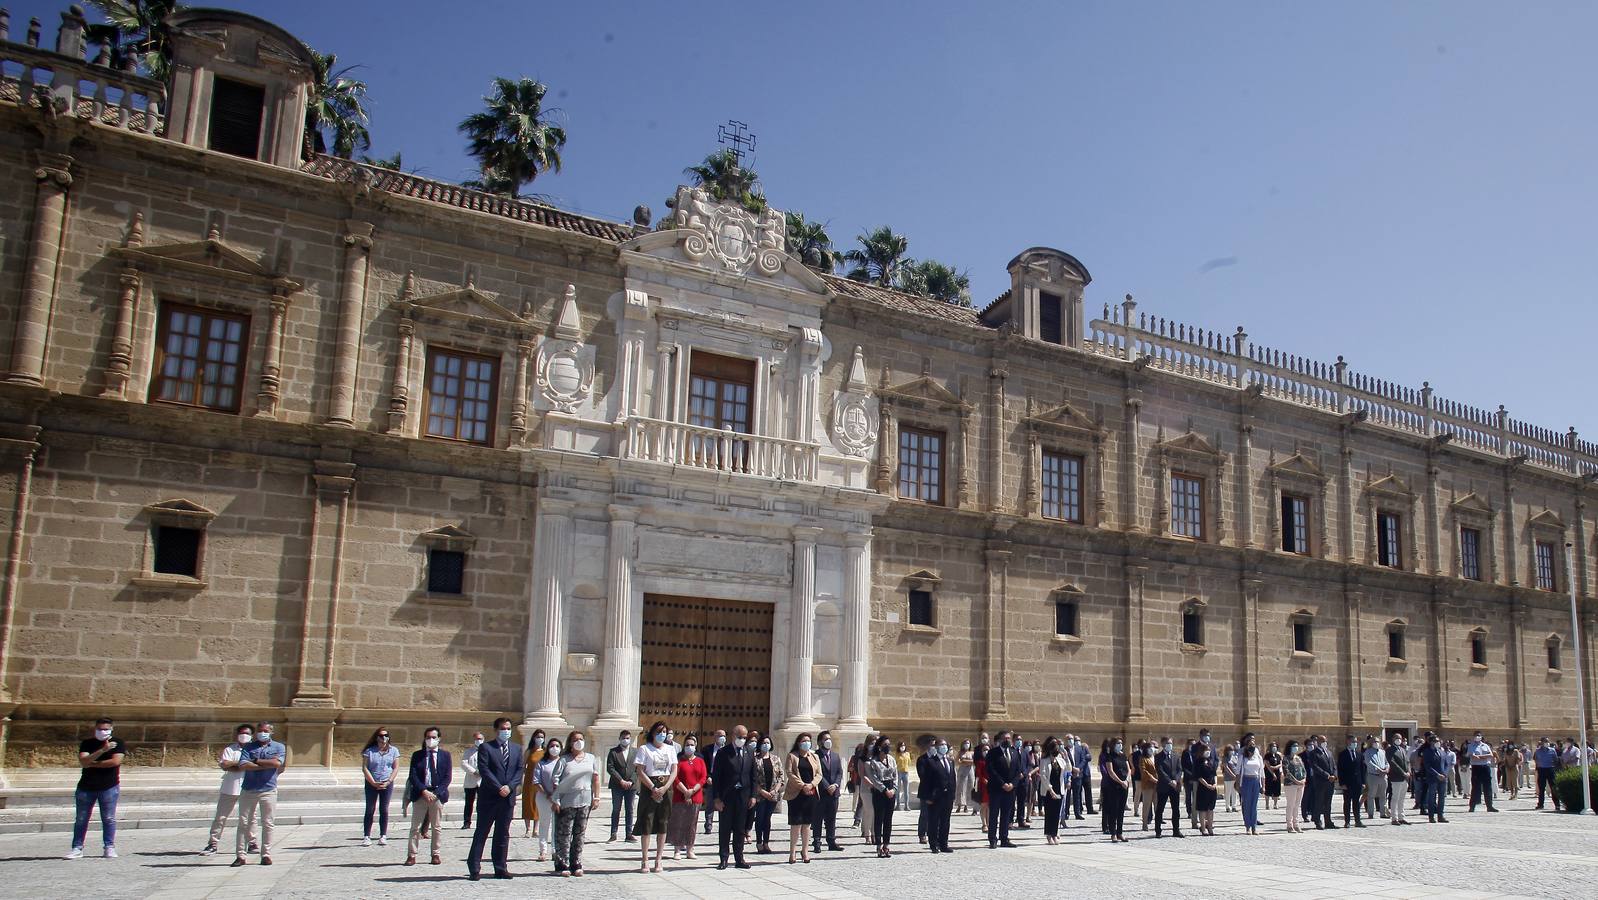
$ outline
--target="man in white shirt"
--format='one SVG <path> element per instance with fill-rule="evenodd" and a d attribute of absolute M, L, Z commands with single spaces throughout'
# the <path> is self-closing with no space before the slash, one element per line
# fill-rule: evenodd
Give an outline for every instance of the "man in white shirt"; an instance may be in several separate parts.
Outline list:
<path fill-rule="evenodd" d="M 463 772 L 464 798 L 464 805 L 462 830 L 471 828 L 475 803 L 481 779 L 478 770 L 478 752 L 484 741 L 484 735 L 481 731 L 473 733 L 472 740 L 462 755 L 461 767 Z"/>
<path fill-rule="evenodd" d="M 1381 818 L 1390 818 L 1387 775 L 1389 768 L 1389 762 L 1386 751 L 1381 742 L 1373 735 L 1367 735 L 1365 739 L 1366 743 L 1362 756 L 1366 770 L 1365 793 L 1364 801 L 1366 818 L 1374 822 Z"/>
<path fill-rule="evenodd" d="M 1496 757 L 1492 746 L 1484 740 L 1481 733 L 1477 731 L 1465 749 L 1470 764 L 1471 778 L 1470 813 L 1475 811 L 1479 801 L 1484 798 L 1488 812 L 1498 812 L 1494 805 L 1493 786 L 1494 781 L 1493 770 L 1496 761 Z"/>
<path fill-rule="evenodd" d="M 202 851 L 203 856 L 217 853 L 220 838 L 239 801 L 245 772 L 239 766 L 243 751 L 253 740 L 254 728 L 247 724 L 240 724 L 235 731 L 235 740 L 222 749 L 217 760 L 222 773 L 215 815 L 210 829 L 208 842 Z M 248 850 L 254 853 L 256 848 L 252 845 Z"/>

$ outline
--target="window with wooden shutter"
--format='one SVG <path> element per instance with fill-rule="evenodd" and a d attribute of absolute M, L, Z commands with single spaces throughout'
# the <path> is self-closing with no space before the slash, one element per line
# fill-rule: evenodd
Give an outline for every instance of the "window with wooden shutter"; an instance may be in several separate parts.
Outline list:
<path fill-rule="evenodd" d="M 259 158 L 261 130 L 265 103 L 265 91 L 263 87 L 216 76 L 213 80 L 208 147 L 223 153 L 254 159 Z"/>

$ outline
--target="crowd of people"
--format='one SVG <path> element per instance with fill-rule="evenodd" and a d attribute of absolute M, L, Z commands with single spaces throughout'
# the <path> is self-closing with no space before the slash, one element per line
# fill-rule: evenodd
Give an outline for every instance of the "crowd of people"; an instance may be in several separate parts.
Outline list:
<path fill-rule="evenodd" d="M 1015 847 L 1010 834 L 1040 821 L 1046 844 L 1056 844 L 1070 822 L 1097 815 L 1102 836 L 1123 843 L 1130 828 L 1171 836 L 1214 835 L 1216 812 L 1240 813 L 1246 835 L 1260 834 L 1262 813 L 1280 809 L 1282 830 L 1336 829 L 1340 801 L 1342 828 L 1412 824 L 1408 813 L 1444 824 L 1449 797 L 1468 798 L 1468 809 L 1497 812 L 1496 797 L 1535 791 L 1537 809 L 1562 806 L 1552 784 L 1557 769 L 1582 764 L 1582 754 L 1575 739 L 1490 743 L 1479 731 L 1460 746 L 1429 731 L 1417 737 L 1346 734 L 1339 750 L 1322 734 L 1261 744 L 1251 732 L 1218 746 L 1207 728 L 1190 740 L 1105 738 L 1096 750 L 1073 734 L 1036 740 L 1006 730 L 961 741 L 956 750 L 944 736 L 928 736 L 911 747 L 873 734 L 844 754 L 827 731 L 797 734 L 785 750 L 743 725 L 705 735 L 677 735 L 665 721 L 652 724 L 637 747 L 626 730 L 602 756 L 588 750 L 583 730 L 553 736 L 535 729 L 524 746 L 515 739 L 511 719 L 500 717 L 489 737 L 477 731 L 458 760 L 464 797 L 460 829 L 473 831 L 467 862 L 468 878 L 478 881 L 486 848 L 496 878 L 509 878 L 511 827 L 518 811 L 539 863 L 551 859 L 555 875 L 581 878 L 589 817 L 598 810 L 602 778 L 610 793 L 609 840 L 638 843 L 638 872 L 661 872 L 668 844 L 672 859 L 698 860 L 698 839 L 715 831 L 716 867 L 750 868 L 745 853 L 770 854 L 774 814 L 786 807 L 788 862 L 809 863 L 814 853 L 843 851 L 837 824 L 844 798 L 853 796 L 851 826 L 879 857 L 893 856 L 895 814 L 916 809 L 917 841 L 933 853 L 949 853 L 952 816 L 977 816 L 989 849 Z M 237 810 L 233 865 L 271 864 L 278 780 L 287 756 L 270 722 L 239 725 L 216 761 L 223 773 L 204 855 L 218 853 L 227 823 Z M 400 815 L 410 817 L 405 866 L 415 865 L 424 839 L 433 865 L 442 865 L 442 829 L 457 762 L 440 745 L 439 728 L 426 728 L 421 747 L 410 753 Z M 70 858 L 81 857 L 92 811 L 100 809 L 105 856 L 114 857 L 119 772 L 129 749 L 103 718 L 79 748 L 81 774 Z M 386 728 L 377 728 L 360 753 L 365 802 L 361 843 L 387 845 L 390 800 L 402 759 Z"/>

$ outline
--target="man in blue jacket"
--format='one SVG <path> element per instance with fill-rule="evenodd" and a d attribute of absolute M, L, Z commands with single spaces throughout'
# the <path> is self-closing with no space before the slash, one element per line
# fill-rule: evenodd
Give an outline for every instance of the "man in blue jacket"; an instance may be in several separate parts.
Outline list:
<path fill-rule="evenodd" d="M 1444 813 L 1444 807 L 1449 769 L 1445 753 L 1434 732 L 1427 731 L 1426 741 L 1419 754 L 1420 760 L 1417 777 L 1421 780 L 1424 800 L 1422 805 L 1428 816 L 1428 821 L 1447 823 Z"/>
<path fill-rule="evenodd" d="M 481 781 L 478 796 L 478 819 L 467 861 L 468 877 L 474 881 L 480 880 L 483 849 L 491 829 L 493 834 L 492 857 L 495 878 L 508 879 L 512 877 L 508 869 L 510 826 L 515 806 L 516 792 L 522 782 L 526 759 L 519 744 L 512 740 L 512 724 L 510 718 L 500 717 L 494 723 L 495 738 L 479 747 L 478 770 Z"/>
<path fill-rule="evenodd" d="M 1344 828 L 1350 827 L 1350 818 L 1352 812 L 1353 827 L 1362 828 L 1366 827 L 1361 819 L 1361 801 L 1366 779 L 1366 767 L 1355 736 L 1349 733 L 1345 738 L 1345 748 L 1339 755 L 1337 761 L 1337 779 L 1342 789 L 1343 801 Z"/>
<path fill-rule="evenodd" d="M 449 751 L 439 749 L 440 731 L 435 726 L 424 730 L 424 747 L 412 753 L 406 789 L 406 799 L 412 810 L 406 866 L 414 866 L 424 825 L 430 832 L 431 865 L 441 865 L 442 834 L 441 827 L 442 809 L 448 798 L 448 789 L 452 780 L 452 760 Z"/>
<path fill-rule="evenodd" d="M 986 756 L 988 792 L 991 807 L 988 819 L 988 840 L 990 849 L 1016 846 L 1009 840 L 1009 831 L 1021 785 L 1025 774 L 1020 752 L 1014 745 L 1010 731 L 1002 731 L 997 736 L 997 744 Z"/>

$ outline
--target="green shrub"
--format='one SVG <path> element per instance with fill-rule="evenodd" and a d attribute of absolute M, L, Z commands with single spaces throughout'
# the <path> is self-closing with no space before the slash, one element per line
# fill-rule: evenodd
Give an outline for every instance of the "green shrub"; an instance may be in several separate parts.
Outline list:
<path fill-rule="evenodd" d="M 1581 783 L 1581 766 L 1561 768 L 1555 775 L 1553 788 L 1567 812 L 1583 812 L 1585 808 Z M 1590 793 L 1598 798 L 1598 765 L 1591 765 L 1589 769 Z"/>

